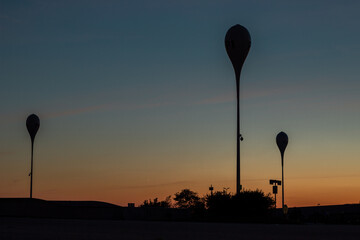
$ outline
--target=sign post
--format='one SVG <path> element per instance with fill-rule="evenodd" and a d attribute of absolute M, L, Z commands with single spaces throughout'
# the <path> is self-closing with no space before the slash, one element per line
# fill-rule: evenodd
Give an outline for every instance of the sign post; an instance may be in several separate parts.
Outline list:
<path fill-rule="evenodd" d="M 269 181 L 270 185 L 273 185 L 273 193 L 275 197 L 275 209 L 276 207 L 276 195 L 278 192 L 278 186 L 282 185 L 281 184 L 281 181 L 277 180 L 272 180 L 272 179 Z"/>

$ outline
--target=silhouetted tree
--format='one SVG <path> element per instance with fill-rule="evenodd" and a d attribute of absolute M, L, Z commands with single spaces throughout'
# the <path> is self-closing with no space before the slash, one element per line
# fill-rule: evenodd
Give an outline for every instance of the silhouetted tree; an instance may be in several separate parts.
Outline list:
<path fill-rule="evenodd" d="M 205 195 L 205 201 L 209 216 L 211 218 L 215 220 L 226 221 L 230 221 L 234 220 L 239 221 L 260 221 L 267 217 L 270 209 L 274 208 L 275 204 L 274 200 L 269 194 L 265 195 L 262 191 L 258 189 L 254 191 L 248 190 L 244 190 L 239 193 L 234 195 L 227 192 L 225 188 L 223 191 L 218 191 L 211 195 Z"/>
<path fill-rule="evenodd" d="M 240 194 L 237 194 L 232 197 L 233 204 L 234 210 L 235 210 L 240 214 L 244 216 L 265 216 L 268 212 L 271 209 L 275 207 L 275 201 L 274 201 L 269 192 L 266 196 L 265 194 L 262 190 L 256 189 L 255 191 L 249 190 L 245 190 L 240 192 Z"/>
<path fill-rule="evenodd" d="M 205 203 L 204 199 L 199 197 L 197 193 L 192 191 L 189 189 L 183 189 L 182 191 L 175 193 L 175 197 L 173 198 L 175 202 L 175 206 L 182 209 L 189 209 L 192 215 L 192 218 L 198 220 L 203 218 L 205 214 Z"/>
<path fill-rule="evenodd" d="M 197 193 L 192 191 L 189 189 L 183 189 L 182 191 L 175 193 L 175 197 L 173 198 L 175 202 L 175 206 L 176 206 L 179 208 L 185 209 L 190 208 L 194 208 L 204 206 L 204 204 L 203 200 L 199 197 Z"/>
<path fill-rule="evenodd" d="M 176 193 L 173 199 L 175 203 L 174 206 L 190 213 L 193 220 L 231 221 L 254 222 L 264 222 L 269 220 L 269 210 L 275 207 L 275 202 L 270 193 L 266 195 L 263 191 L 256 189 L 255 191 L 249 190 L 244 190 L 237 194 L 229 193 L 225 187 L 222 191 L 217 191 L 212 194 L 208 194 L 202 198 L 195 192 L 188 189 L 184 189 Z M 163 201 L 158 201 L 158 197 L 152 200 L 145 200 L 141 207 L 148 207 L 167 208 L 171 207 L 171 196 L 169 196 Z"/>
<path fill-rule="evenodd" d="M 166 208 L 170 208 L 171 206 L 171 195 L 167 197 L 166 198 L 166 199 L 162 201 L 158 201 L 158 198 L 154 198 L 153 202 L 151 199 L 147 200 L 144 201 L 143 204 L 140 205 L 140 207 L 155 207 Z"/>
<path fill-rule="evenodd" d="M 209 194 L 204 197 L 206 206 L 206 208 L 213 212 L 224 211 L 228 208 L 230 208 L 231 207 L 230 202 L 231 204 L 232 194 L 230 193 L 228 193 L 226 188 L 224 188 L 223 191 L 217 191 L 212 194 Z M 230 209 L 227 210 L 230 211 Z"/>

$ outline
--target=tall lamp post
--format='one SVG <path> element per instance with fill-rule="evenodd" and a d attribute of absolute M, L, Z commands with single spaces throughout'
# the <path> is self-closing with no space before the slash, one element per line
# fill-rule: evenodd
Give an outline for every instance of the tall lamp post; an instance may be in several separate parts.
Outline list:
<path fill-rule="evenodd" d="M 282 132 L 281 132 L 277 135 L 276 140 L 276 142 L 281 154 L 282 175 L 282 207 L 283 211 L 285 211 L 284 206 L 284 153 L 288 143 L 288 137 L 286 133 Z"/>
<path fill-rule="evenodd" d="M 31 178 L 30 181 L 30 198 L 32 198 L 32 191 L 33 173 L 33 149 L 35 136 L 39 128 L 40 124 L 40 120 L 38 116 L 34 114 L 30 114 L 32 115 L 29 115 L 26 122 L 26 126 L 28 131 L 31 138 L 31 170 L 30 174 L 29 174 Z"/>
<path fill-rule="evenodd" d="M 231 27 L 227 32 L 225 38 L 225 47 L 228 55 L 232 63 L 235 73 L 236 80 L 237 100 L 237 132 L 236 136 L 237 146 L 237 174 L 236 193 L 239 194 L 242 188 L 240 181 L 240 143 L 243 139 L 240 133 L 240 126 L 239 103 L 239 99 L 240 77 L 242 67 L 247 56 L 251 45 L 251 38 L 249 33 L 247 29 L 238 24 Z"/>

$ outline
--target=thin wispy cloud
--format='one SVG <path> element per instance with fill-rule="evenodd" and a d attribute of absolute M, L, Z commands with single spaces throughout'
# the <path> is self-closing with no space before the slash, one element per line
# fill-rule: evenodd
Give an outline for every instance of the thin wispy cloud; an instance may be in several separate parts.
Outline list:
<path fill-rule="evenodd" d="M 0 151 L 0 156 L 4 157 L 5 156 L 13 155 L 15 152 L 16 151 Z"/>
<path fill-rule="evenodd" d="M 20 23 L 21 21 L 20 19 L 16 18 L 13 17 L 6 14 L 0 14 L 0 26 L 1 28 L 5 28 L 4 25 L 10 22 L 13 23 Z"/>
<path fill-rule="evenodd" d="M 302 87 L 290 86 L 292 87 L 273 88 L 267 89 L 251 89 L 240 93 L 240 99 L 243 100 L 249 100 L 261 98 L 267 98 L 275 96 L 283 95 L 287 95 L 296 92 L 297 92 L 304 88 Z M 236 100 L 236 91 L 235 88 L 233 92 L 222 93 L 214 97 L 201 100 L 195 103 L 200 105 L 207 104 L 215 104 L 233 102 Z"/>
<path fill-rule="evenodd" d="M 312 176 L 306 177 L 288 177 L 285 179 L 290 180 L 309 180 L 314 179 L 312 180 L 321 179 L 333 179 L 350 178 L 359 178 L 360 176 L 360 174 L 347 174 L 343 175 L 325 176 Z M 246 182 L 259 181 L 267 181 L 271 178 L 270 177 L 268 178 L 248 179 L 244 179 L 242 180 Z"/>
<path fill-rule="evenodd" d="M 82 107 L 51 112 L 47 112 L 41 115 L 45 118 L 53 118 L 70 116 L 88 113 L 107 111 L 136 110 L 145 109 L 149 109 L 161 107 L 180 105 L 186 106 L 197 105 L 203 105 L 225 103 L 233 102 L 237 99 L 235 93 L 230 92 L 226 93 L 221 93 L 218 95 L 211 98 L 207 98 L 198 100 L 195 97 L 192 99 L 185 95 L 180 97 L 179 94 L 175 93 L 172 95 L 167 94 L 163 96 L 158 95 L 153 98 L 148 99 L 146 103 L 141 102 L 135 103 L 130 103 L 114 102 L 102 104 L 86 106 Z M 264 89 L 254 90 L 250 90 L 242 94 L 241 97 L 242 100 L 248 100 L 260 98 L 267 98 L 278 95 L 285 94 L 290 94 L 291 92 L 295 92 L 300 89 L 296 87 L 282 87 L 284 88 Z"/>
<path fill-rule="evenodd" d="M 62 117 L 76 115 L 80 114 L 93 112 L 100 111 L 108 109 L 110 109 L 112 105 L 110 104 L 104 104 L 100 105 L 97 105 L 79 108 L 76 108 L 62 111 L 45 113 L 41 115 L 46 119 Z"/>
<path fill-rule="evenodd" d="M 169 186 L 182 185 L 186 184 L 189 185 L 191 184 L 191 181 L 178 181 L 176 182 L 165 183 L 159 184 L 142 185 L 124 186 L 117 187 L 120 189 L 137 189 L 152 188 L 165 187 Z"/>
<path fill-rule="evenodd" d="M 222 94 L 221 94 L 214 97 L 201 100 L 195 103 L 197 105 L 215 104 L 224 103 L 232 102 L 236 100 L 236 98 L 234 94 L 230 92 Z"/>
<path fill-rule="evenodd" d="M 60 111 L 50 112 L 42 114 L 42 116 L 46 119 L 62 117 L 78 115 L 88 113 L 107 111 L 133 110 L 144 109 L 148 109 L 165 106 L 171 105 L 171 103 L 163 102 L 165 103 L 153 103 L 149 102 L 151 103 L 137 104 L 130 104 L 112 103 L 97 105 L 71 109 Z"/>

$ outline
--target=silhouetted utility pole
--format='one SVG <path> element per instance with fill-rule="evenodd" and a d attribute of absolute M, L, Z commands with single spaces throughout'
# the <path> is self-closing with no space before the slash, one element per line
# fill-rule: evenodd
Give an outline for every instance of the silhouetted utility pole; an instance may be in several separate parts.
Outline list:
<path fill-rule="evenodd" d="M 30 182 L 30 198 L 32 198 L 32 191 L 33 173 L 33 149 L 35 136 L 39 128 L 40 124 L 40 120 L 37 115 L 33 114 L 32 114 L 30 115 L 29 115 L 26 122 L 26 126 L 28 131 L 31 138 L 31 171 L 29 175 L 31 177 Z"/>
<path fill-rule="evenodd" d="M 281 132 L 277 135 L 276 139 L 276 142 L 281 154 L 282 173 L 282 208 L 285 213 L 284 204 L 284 153 L 288 143 L 288 137 L 286 133 L 282 132 Z"/>
<path fill-rule="evenodd" d="M 240 76 L 243 64 L 248 54 L 251 44 L 251 38 L 249 33 L 247 29 L 241 25 L 237 24 L 230 28 L 227 32 L 225 38 L 225 47 L 228 55 L 232 63 L 235 73 L 236 79 L 237 101 L 237 131 L 236 135 L 237 147 L 237 174 L 236 193 L 239 194 L 242 188 L 240 181 L 240 143 L 243 139 L 240 133 L 240 118 L 239 103 L 240 95 L 239 97 L 240 83 Z"/>

